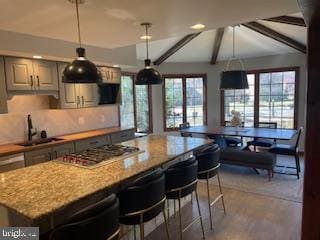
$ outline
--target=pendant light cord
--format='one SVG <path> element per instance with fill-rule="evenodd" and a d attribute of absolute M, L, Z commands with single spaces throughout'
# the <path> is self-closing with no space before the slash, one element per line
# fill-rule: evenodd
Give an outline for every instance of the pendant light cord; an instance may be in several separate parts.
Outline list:
<path fill-rule="evenodd" d="M 235 58 L 235 26 L 233 26 L 233 58 Z"/>
<path fill-rule="evenodd" d="M 148 44 L 149 42 L 148 37 L 149 39 L 148 29 L 149 25 L 147 24 L 145 25 L 146 31 L 146 47 L 147 59 L 149 59 L 149 53 Z"/>
<path fill-rule="evenodd" d="M 80 26 L 80 21 L 79 14 L 79 10 L 78 1 L 80 0 L 76 0 L 76 9 L 77 21 L 78 35 L 78 39 L 80 47 L 81 49 L 82 47 L 81 37 Z"/>

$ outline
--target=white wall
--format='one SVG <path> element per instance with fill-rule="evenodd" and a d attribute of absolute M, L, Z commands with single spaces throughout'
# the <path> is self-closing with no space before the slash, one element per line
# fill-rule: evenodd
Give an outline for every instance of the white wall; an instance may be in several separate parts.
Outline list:
<path fill-rule="evenodd" d="M 10 100 L 8 102 L 8 107 L 9 113 L 5 114 L 0 114 L 0 144 L 10 143 L 23 141 L 27 139 L 27 115 L 31 113 L 33 122 L 33 127 L 37 128 L 39 135 L 42 130 L 46 130 L 49 137 L 90 130 L 109 127 L 118 126 L 118 107 L 114 105 L 102 107 L 77 109 L 64 109 L 60 110 L 49 109 L 49 96 L 31 95 L 26 95 L 24 96 L 15 96 Z"/>
<path fill-rule="evenodd" d="M 220 73 L 226 68 L 226 62 L 220 62 L 214 66 L 208 63 L 164 63 L 157 67 L 162 74 L 170 74 L 177 73 L 175 74 L 196 73 L 207 73 L 207 81 L 208 125 L 220 125 L 220 92 L 219 88 L 220 80 Z M 304 126 L 305 107 L 306 99 L 306 56 L 301 53 L 293 53 L 287 54 L 247 59 L 244 60 L 245 69 L 249 70 L 266 69 L 285 67 L 291 67 L 296 66 L 300 67 L 299 89 L 298 120 L 298 126 Z M 153 110 L 153 125 L 155 133 L 163 133 L 163 110 L 162 89 L 162 85 L 155 85 L 152 90 Z M 131 71 L 136 71 L 136 69 L 131 69 Z M 303 149 L 303 144 L 300 145 Z"/>

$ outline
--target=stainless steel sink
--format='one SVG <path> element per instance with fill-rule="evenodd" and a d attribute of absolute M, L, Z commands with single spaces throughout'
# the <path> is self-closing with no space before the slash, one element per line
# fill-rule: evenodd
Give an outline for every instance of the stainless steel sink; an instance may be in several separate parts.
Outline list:
<path fill-rule="evenodd" d="M 42 139 L 39 139 L 31 141 L 27 141 L 22 143 L 15 144 L 17 145 L 26 147 L 31 146 L 39 145 L 52 142 L 64 140 L 65 139 L 59 138 L 46 138 Z"/>

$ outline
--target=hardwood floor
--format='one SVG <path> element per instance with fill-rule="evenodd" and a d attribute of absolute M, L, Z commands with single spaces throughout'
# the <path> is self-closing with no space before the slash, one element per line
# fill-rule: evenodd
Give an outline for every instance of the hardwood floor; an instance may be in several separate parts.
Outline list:
<path fill-rule="evenodd" d="M 205 183 L 199 183 L 198 187 L 198 191 L 200 199 L 200 203 L 203 216 L 206 239 L 213 240 L 296 240 L 300 239 L 300 233 L 302 204 L 300 203 L 289 201 L 257 194 L 244 192 L 228 188 L 223 188 L 225 198 L 227 215 L 224 215 L 221 202 L 217 203 L 213 208 L 213 215 L 214 230 L 210 231 Z M 201 239 L 201 232 L 200 223 L 195 223 L 191 228 L 184 233 L 183 240 L 194 240 Z M 190 221 L 192 216 L 197 216 L 195 197 L 191 208 L 191 203 L 187 204 L 183 209 L 183 220 L 186 226 Z M 166 238 L 164 225 L 163 224 L 145 238 L 148 240 L 162 240 Z M 171 217 L 169 226 L 171 239 L 179 239 L 178 226 L 178 217 L 175 218 Z M 211 196 L 215 196 L 216 192 L 213 190 Z"/>

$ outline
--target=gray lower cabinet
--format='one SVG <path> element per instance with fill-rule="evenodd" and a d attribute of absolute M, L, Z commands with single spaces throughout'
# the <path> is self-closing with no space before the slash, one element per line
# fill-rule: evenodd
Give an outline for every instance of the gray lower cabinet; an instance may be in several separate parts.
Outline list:
<path fill-rule="evenodd" d="M 75 151 L 77 152 L 85 150 L 90 148 L 99 147 L 104 145 L 109 144 L 111 143 L 109 135 L 105 135 L 103 136 L 95 137 L 83 140 L 82 140 L 75 142 Z"/>
<path fill-rule="evenodd" d="M 51 91 L 58 91 L 58 79 L 57 66 L 56 62 L 51 61 L 39 60 L 34 60 L 21 58 L 9 57 L 5 57 L 5 66 L 6 76 L 7 90 L 12 91 L 17 91 L 21 90 L 26 91 L 36 91 L 40 90 Z"/>
<path fill-rule="evenodd" d="M 127 130 L 116 133 L 111 134 L 111 140 L 112 144 L 117 143 L 118 143 L 130 140 L 135 138 L 135 130 L 133 129 L 129 130 Z"/>
<path fill-rule="evenodd" d="M 4 60 L 1 56 L 0 58 L 0 113 L 8 113 L 7 100 L 6 86 L 5 77 Z"/>
<path fill-rule="evenodd" d="M 71 108 L 77 108 L 92 107 L 97 106 L 98 98 L 98 92 L 97 85 L 95 84 L 67 84 L 62 82 L 62 75 L 63 71 L 67 65 L 68 64 L 59 64 L 58 68 L 59 76 L 59 98 L 58 102 L 54 104 L 55 107 L 64 108 L 62 109 Z"/>
<path fill-rule="evenodd" d="M 64 156 L 66 154 L 74 153 L 75 151 L 74 143 L 70 143 L 68 144 L 60 145 L 52 148 L 52 159 L 54 159 Z"/>
<path fill-rule="evenodd" d="M 70 144 L 65 144 L 53 147 L 27 152 L 25 152 L 25 165 L 27 166 L 31 166 L 37 164 L 46 162 L 57 158 L 69 153 L 73 153 L 75 149 L 74 147 L 74 143 L 68 143 Z"/>
<path fill-rule="evenodd" d="M 51 148 L 46 148 L 42 149 L 28 152 L 25 152 L 25 165 L 27 166 L 31 166 L 37 164 L 46 162 L 52 160 L 52 157 Z"/>
<path fill-rule="evenodd" d="M 0 173 L 17 169 L 22 168 L 25 166 L 24 156 L 23 153 L 19 153 L 21 154 L 9 155 L 11 156 L 0 157 Z"/>

